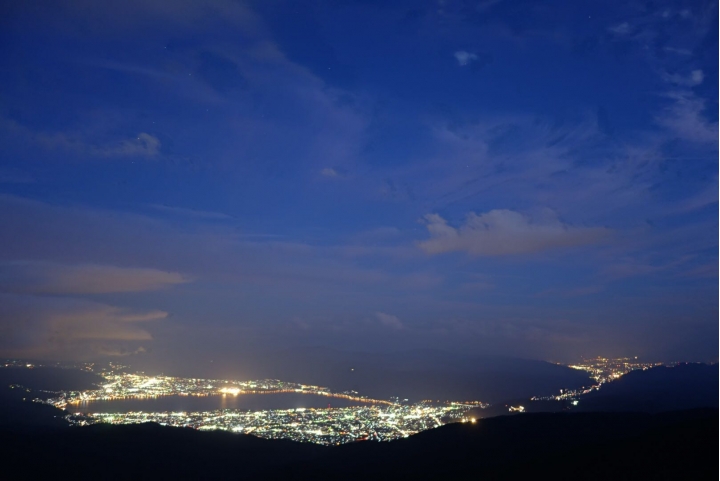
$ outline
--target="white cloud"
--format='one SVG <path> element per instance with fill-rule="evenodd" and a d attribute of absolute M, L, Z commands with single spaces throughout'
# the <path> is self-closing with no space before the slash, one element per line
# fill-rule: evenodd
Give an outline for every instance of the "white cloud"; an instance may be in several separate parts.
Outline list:
<path fill-rule="evenodd" d="M 420 243 L 419 247 L 429 254 L 437 254 L 446 252 L 459 251 L 478 256 L 496 256 L 529 253 L 562 247 L 568 247 L 598 242 L 609 234 L 609 230 L 604 228 L 573 227 L 561 222 L 553 211 L 547 210 L 538 218 L 534 219 L 511 210 L 494 210 L 478 215 L 470 212 L 465 224 L 458 228 L 448 225 L 447 221 L 437 214 L 429 214 L 425 216 L 426 226 L 430 234 L 430 239 Z"/>
<path fill-rule="evenodd" d="M 398 330 L 405 328 L 403 324 L 397 316 L 392 315 L 381 312 L 376 312 L 376 316 L 382 325 L 386 327 Z"/>
<path fill-rule="evenodd" d="M 177 273 L 145 268 L 126 268 L 108 265 L 84 264 L 73 265 L 39 262 L 8 262 L 0 265 L 0 290 L 7 292 L 15 292 L 39 294 L 93 294 L 119 292 L 135 292 L 156 290 L 175 284 L 188 282 L 187 278 Z"/>
<path fill-rule="evenodd" d="M 454 52 L 454 56 L 460 66 L 466 66 L 473 61 L 478 60 L 478 56 L 476 54 L 472 53 L 462 50 Z"/>

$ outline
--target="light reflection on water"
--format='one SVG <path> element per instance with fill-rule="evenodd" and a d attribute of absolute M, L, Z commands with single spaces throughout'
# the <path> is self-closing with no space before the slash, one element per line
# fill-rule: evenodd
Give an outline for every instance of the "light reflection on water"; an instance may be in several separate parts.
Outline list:
<path fill-rule="evenodd" d="M 164 396 L 155 398 L 135 399 L 125 399 L 105 401 L 96 401 L 74 405 L 68 409 L 78 412 L 93 413 L 101 412 L 110 413 L 118 413 L 138 411 L 149 412 L 189 412 L 210 411 L 220 409 L 266 410 L 275 409 L 316 408 L 361 406 L 370 404 L 311 394 L 287 393 L 277 393 L 275 394 L 254 394 L 198 396 Z"/>

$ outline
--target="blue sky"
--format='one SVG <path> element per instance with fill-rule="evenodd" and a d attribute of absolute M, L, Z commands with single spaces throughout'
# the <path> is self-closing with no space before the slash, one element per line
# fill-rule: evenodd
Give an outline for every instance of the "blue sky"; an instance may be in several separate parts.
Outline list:
<path fill-rule="evenodd" d="M 224 349 L 320 345 L 355 350 L 449 349 L 468 353 L 566 360 L 582 355 L 637 355 L 663 359 L 716 360 L 718 331 L 718 2 L 695 2 L 443 1 L 238 2 L 230 0 L 28 2 L 2 6 L 0 40 L 0 353 L 7 356 L 77 358 L 105 356 L 160 357 L 187 351 L 202 358 Z"/>

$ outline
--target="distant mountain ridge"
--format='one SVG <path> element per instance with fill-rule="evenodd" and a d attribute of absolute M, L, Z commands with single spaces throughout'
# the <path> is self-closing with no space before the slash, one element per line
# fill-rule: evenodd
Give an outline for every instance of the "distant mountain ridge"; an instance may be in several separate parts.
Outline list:
<path fill-rule="evenodd" d="M 653 413 L 700 408 L 718 408 L 719 376 L 718 364 L 683 363 L 672 367 L 659 366 L 644 370 L 634 370 L 616 380 L 602 385 L 600 389 L 581 396 L 577 405 L 568 400 L 557 401 L 553 400 L 534 401 L 529 398 L 506 399 L 485 409 L 476 408 L 470 411 L 469 415 L 484 418 L 508 414 L 509 406 L 523 406 L 526 413 L 553 412 L 636 412 Z"/>
<path fill-rule="evenodd" d="M 658 412 L 706 407 L 719 408 L 718 395 L 720 388 L 720 372 L 717 364 L 683 363 L 672 367 L 660 366 L 645 370 L 633 371 L 610 383 L 605 384 L 598 390 L 583 396 L 576 410 L 585 412 L 604 411 L 617 411 Z"/>

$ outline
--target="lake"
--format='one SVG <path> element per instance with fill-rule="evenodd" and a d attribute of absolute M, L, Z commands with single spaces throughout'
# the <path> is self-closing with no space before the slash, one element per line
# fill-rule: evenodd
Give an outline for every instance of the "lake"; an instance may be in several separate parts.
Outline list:
<path fill-rule="evenodd" d="M 217 395 L 201 397 L 195 396 L 168 396 L 146 399 L 130 399 L 88 402 L 70 406 L 66 409 L 72 412 L 94 413 L 152 412 L 190 412 L 209 411 L 221 409 L 264 410 L 306 408 L 346 407 L 355 406 L 370 406 L 370 403 L 362 403 L 344 399 L 310 394 L 288 393 L 276 393 L 274 394 L 242 394 L 237 396 L 229 395 Z"/>

